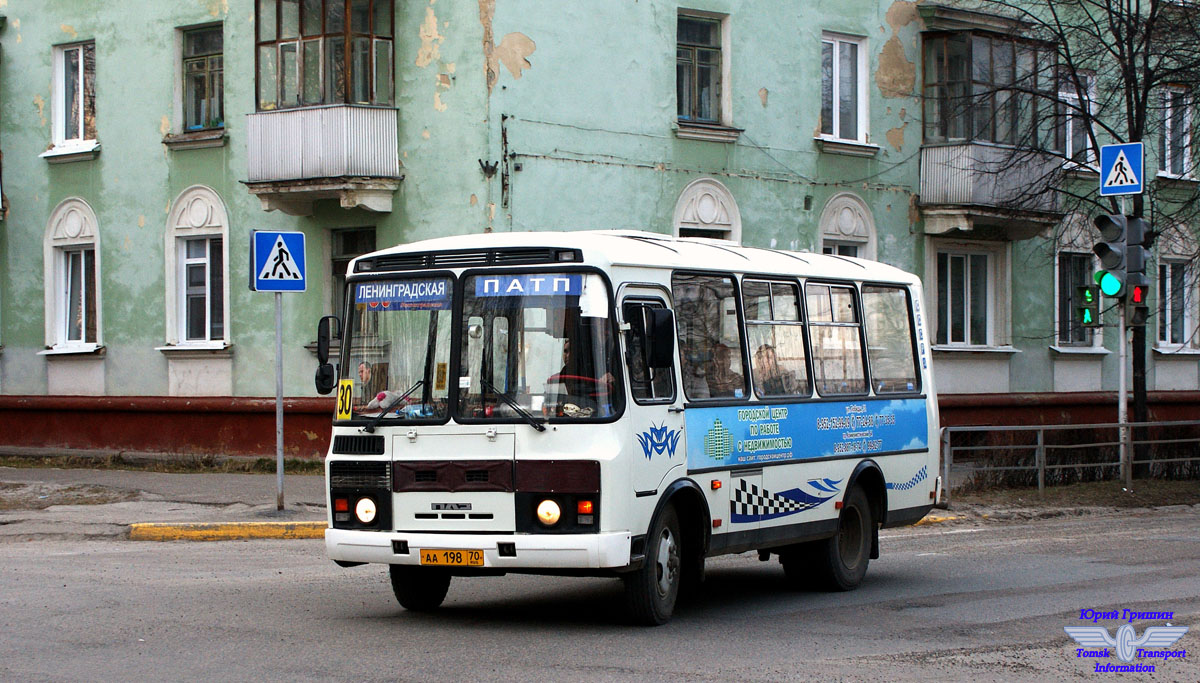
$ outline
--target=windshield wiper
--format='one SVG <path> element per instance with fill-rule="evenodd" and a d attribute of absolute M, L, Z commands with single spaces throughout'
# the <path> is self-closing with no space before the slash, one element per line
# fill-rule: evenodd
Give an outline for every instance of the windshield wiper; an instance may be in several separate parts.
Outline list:
<path fill-rule="evenodd" d="M 389 412 L 398 404 L 408 398 L 414 391 L 425 383 L 424 380 L 417 380 L 417 382 L 399 397 L 392 401 L 369 423 L 360 430 L 361 432 L 372 433 L 385 416 Z"/>
<path fill-rule="evenodd" d="M 525 410 L 510 396 L 506 393 L 498 389 L 487 380 L 481 377 L 480 382 L 483 387 L 487 389 L 500 398 L 523 418 L 530 425 L 540 432 L 545 431 L 544 420 L 540 420 Z"/>

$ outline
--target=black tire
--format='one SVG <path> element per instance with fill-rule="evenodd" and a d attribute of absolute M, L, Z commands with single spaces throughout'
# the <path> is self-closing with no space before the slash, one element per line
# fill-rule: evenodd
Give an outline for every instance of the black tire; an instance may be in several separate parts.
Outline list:
<path fill-rule="evenodd" d="M 828 590 L 847 591 L 856 589 L 865 577 L 871 553 L 873 519 L 868 499 L 862 488 L 855 486 L 845 497 L 839 519 L 838 530 L 834 536 L 816 543 L 816 552 L 810 558 L 813 578 L 818 586 Z"/>
<path fill-rule="evenodd" d="M 399 604 L 407 610 L 420 612 L 431 611 L 439 607 L 445 599 L 451 579 L 449 572 L 441 569 L 402 565 L 389 565 L 389 570 L 392 588 Z"/>
<path fill-rule="evenodd" d="M 656 520 L 646 541 L 646 556 L 642 567 L 623 578 L 628 612 L 633 622 L 642 625 L 662 625 L 671 619 L 680 588 L 683 553 L 678 516 L 673 506 L 667 505 Z"/>

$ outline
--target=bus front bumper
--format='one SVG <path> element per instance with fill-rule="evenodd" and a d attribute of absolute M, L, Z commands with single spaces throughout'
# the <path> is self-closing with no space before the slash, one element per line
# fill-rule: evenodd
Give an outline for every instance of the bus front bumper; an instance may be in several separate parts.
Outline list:
<path fill-rule="evenodd" d="M 326 528 L 325 543 L 328 556 L 334 561 L 420 565 L 420 550 L 454 549 L 459 550 L 483 550 L 485 569 L 594 569 L 626 567 L 630 564 L 631 536 L 628 532 L 580 534 L 449 534 L 361 531 Z M 512 555 L 501 556 L 501 546 L 507 546 Z M 396 552 L 406 546 L 408 553 Z"/>

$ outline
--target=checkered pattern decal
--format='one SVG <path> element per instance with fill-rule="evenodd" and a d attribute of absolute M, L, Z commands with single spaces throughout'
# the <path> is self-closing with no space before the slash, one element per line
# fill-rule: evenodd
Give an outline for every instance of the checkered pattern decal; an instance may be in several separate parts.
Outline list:
<path fill-rule="evenodd" d="M 814 508 L 836 497 L 840 480 L 810 480 L 805 486 L 821 493 L 829 494 L 824 496 L 811 494 L 800 488 L 793 489 L 776 494 L 750 483 L 744 479 L 740 479 L 731 499 L 730 504 L 731 523 L 742 523 L 768 520 L 786 516 Z"/>

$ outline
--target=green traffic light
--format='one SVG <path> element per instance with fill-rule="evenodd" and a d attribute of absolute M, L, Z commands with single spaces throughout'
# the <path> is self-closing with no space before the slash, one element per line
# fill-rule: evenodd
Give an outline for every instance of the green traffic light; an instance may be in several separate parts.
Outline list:
<path fill-rule="evenodd" d="M 1105 296 L 1116 297 L 1121 293 L 1123 288 L 1123 283 L 1121 279 L 1109 272 L 1102 271 L 1095 276 L 1102 292 Z"/>
<path fill-rule="evenodd" d="M 1093 323 L 1092 312 L 1090 309 L 1083 309 L 1082 323 L 1085 325 L 1089 325 Z"/>

